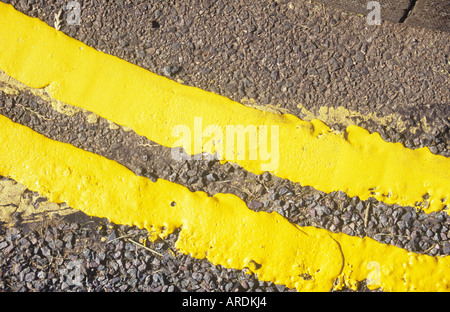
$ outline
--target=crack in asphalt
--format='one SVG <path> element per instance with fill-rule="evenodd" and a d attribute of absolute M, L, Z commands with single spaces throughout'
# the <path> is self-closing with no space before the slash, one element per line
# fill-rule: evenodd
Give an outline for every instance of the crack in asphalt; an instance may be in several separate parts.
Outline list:
<path fill-rule="evenodd" d="M 409 16 L 410 14 L 413 10 L 416 4 L 417 0 L 411 0 L 409 7 L 406 9 L 404 15 L 400 18 L 399 23 L 404 23 Z"/>

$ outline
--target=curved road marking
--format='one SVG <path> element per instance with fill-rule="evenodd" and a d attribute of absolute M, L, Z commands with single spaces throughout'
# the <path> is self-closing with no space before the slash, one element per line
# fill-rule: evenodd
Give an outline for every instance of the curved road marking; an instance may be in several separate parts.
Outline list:
<path fill-rule="evenodd" d="M 397 247 L 381 244 L 369 238 L 352 237 L 344 234 L 336 234 L 312 227 L 301 228 L 290 223 L 277 213 L 255 212 L 249 209 L 241 199 L 234 195 L 218 194 L 210 198 L 204 192 L 191 192 L 185 187 L 159 178 L 154 184 L 149 179 L 137 176 L 125 167 L 116 162 L 65 143 L 54 141 L 0 115 L 0 125 L 2 132 L 0 139 L 0 175 L 8 176 L 55 202 L 63 202 L 90 215 L 109 218 L 113 222 L 147 228 L 153 234 L 152 239 L 170 234 L 177 228 L 182 228 L 175 246 L 182 252 L 198 258 L 206 258 L 214 264 L 220 264 L 228 268 L 243 269 L 256 273 L 259 279 L 281 284 L 303 291 L 326 291 L 346 285 L 355 289 L 358 282 L 369 277 L 376 282 L 371 288 L 381 287 L 386 291 L 441 291 L 450 289 L 450 256 L 440 258 L 416 254 Z"/>

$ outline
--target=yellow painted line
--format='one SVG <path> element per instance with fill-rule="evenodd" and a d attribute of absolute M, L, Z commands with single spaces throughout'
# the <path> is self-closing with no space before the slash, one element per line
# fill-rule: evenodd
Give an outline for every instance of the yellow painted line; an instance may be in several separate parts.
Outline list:
<path fill-rule="evenodd" d="M 450 201 L 450 159 L 434 155 L 426 148 L 413 151 L 405 148 L 400 144 L 389 144 L 383 141 L 378 134 L 370 134 L 364 129 L 354 126 L 348 127 L 346 135 L 333 133 L 328 126 L 317 120 L 305 122 L 292 115 L 285 114 L 281 115 L 250 108 L 224 97 L 195 88 L 182 85 L 126 62 L 116 57 L 102 53 L 67 36 L 35 18 L 31 18 L 15 10 L 12 6 L 0 2 L 0 68 L 13 77 L 33 88 L 44 88 L 55 99 L 93 112 L 118 124 L 132 128 L 139 134 L 167 147 L 181 145 L 183 140 L 173 136 L 173 129 L 182 125 L 194 131 L 194 121 L 201 117 L 203 130 L 212 125 L 220 130 L 230 126 L 279 126 L 279 140 L 269 140 L 267 146 L 259 145 L 259 157 L 263 147 L 277 149 L 271 160 L 277 165 L 271 172 L 280 177 L 327 192 L 342 190 L 350 196 L 358 196 L 364 200 L 371 196 L 386 203 L 413 206 L 419 203 L 426 212 L 442 210 Z M 225 156 L 225 161 L 236 162 L 248 171 L 260 174 L 267 169 L 267 160 L 236 159 L 236 152 Z M 192 143 L 185 147 L 189 154 L 203 151 Z M 211 144 L 211 140 L 203 138 L 202 145 Z"/>
<path fill-rule="evenodd" d="M 14 95 L 18 94 L 22 92 L 28 92 L 35 96 L 39 97 L 52 106 L 52 108 L 61 113 L 66 115 L 71 116 L 83 110 L 78 107 L 66 104 L 51 97 L 44 89 L 40 89 L 32 88 L 9 76 L 4 72 L 0 69 L 0 91 L 1 91 L 7 94 Z"/>
<path fill-rule="evenodd" d="M 363 113 L 351 110 L 341 106 L 335 108 L 323 106 L 319 107 L 316 113 L 307 109 L 301 104 L 297 105 L 300 110 L 304 120 L 309 120 L 318 119 L 328 124 L 333 124 L 337 123 L 346 127 L 351 125 L 355 125 L 355 120 L 362 121 L 372 121 L 379 125 L 381 125 L 392 128 L 399 132 L 408 131 L 414 134 L 420 129 L 426 132 L 430 132 L 431 128 L 427 121 L 426 115 L 422 117 L 419 124 L 411 127 L 407 127 L 403 118 L 400 114 L 392 113 L 385 116 L 380 115 L 376 112 L 367 113 Z"/>
<path fill-rule="evenodd" d="M 311 227 L 296 227 L 277 213 L 255 212 L 247 208 L 244 202 L 236 196 L 228 194 L 218 194 L 209 198 L 205 192 L 190 192 L 186 187 L 161 179 L 153 184 L 149 179 L 137 176 L 125 167 L 116 162 L 65 143 L 54 141 L 0 115 L 0 126 L 2 133 L 0 140 L 0 175 L 8 176 L 57 203 L 63 202 L 90 215 L 109 218 L 113 222 L 147 228 L 155 237 L 168 235 L 177 228 L 181 228 L 176 248 L 197 258 L 206 258 L 214 264 L 241 270 L 245 268 L 257 274 L 259 279 L 287 285 L 300 291 L 330 291 L 336 281 L 336 289 L 345 285 L 355 288 L 358 282 L 369 277 L 373 281 L 372 288 L 382 287 L 386 291 L 442 291 L 450 289 L 450 257 L 439 258 L 411 253 L 397 247 L 381 244 L 369 238 L 363 239 L 342 234 L 335 234 Z"/>

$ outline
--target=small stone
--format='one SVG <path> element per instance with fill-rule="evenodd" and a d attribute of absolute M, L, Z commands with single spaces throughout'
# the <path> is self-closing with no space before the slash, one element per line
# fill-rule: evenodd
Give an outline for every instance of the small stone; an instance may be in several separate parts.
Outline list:
<path fill-rule="evenodd" d="M 331 57 L 329 61 L 330 69 L 333 71 L 337 71 L 340 67 L 340 66 L 337 60 L 336 59 L 332 57 L 332 59 Z"/>
<path fill-rule="evenodd" d="M 212 182 L 217 181 L 217 175 L 213 173 L 209 173 L 206 177 L 207 181 Z"/>
<path fill-rule="evenodd" d="M 155 248 L 156 250 L 160 250 L 164 248 L 165 248 L 166 244 L 163 242 L 159 242 L 155 244 Z"/>
<path fill-rule="evenodd" d="M 240 281 L 241 286 L 244 290 L 248 290 L 249 289 L 249 285 L 245 280 L 241 280 L 243 281 Z"/>
<path fill-rule="evenodd" d="M 7 108 L 11 109 L 14 108 L 15 104 L 13 100 L 14 99 L 8 98 L 6 99 L 6 103 L 5 103 Z"/>
<path fill-rule="evenodd" d="M 5 241 L 4 241 L 0 243 L 0 250 L 6 248 L 8 245 L 9 244 Z"/>
<path fill-rule="evenodd" d="M 438 152 L 438 150 L 436 146 L 430 146 L 429 148 L 430 152 L 434 153 L 432 154 L 437 154 Z"/>
<path fill-rule="evenodd" d="M 226 292 L 230 292 L 232 290 L 233 284 L 234 283 L 230 282 L 225 285 L 225 290 Z"/>
<path fill-rule="evenodd" d="M 142 264 L 138 266 L 138 270 L 141 272 L 145 271 L 147 267 L 148 266 L 144 263 L 142 263 Z"/>
<path fill-rule="evenodd" d="M 401 219 L 405 221 L 409 221 L 412 217 L 412 213 L 409 211 L 407 212 L 403 215 Z"/>
<path fill-rule="evenodd" d="M 346 225 L 342 230 L 343 233 L 349 235 L 353 235 L 354 233 L 350 226 Z"/>
<path fill-rule="evenodd" d="M 274 190 L 270 190 L 269 193 L 268 199 L 273 201 L 278 199 L 279 197 L 280 196 L 276 193 L 272 191 Z"/>
<path fill-rule="evenodd" d="M 317 208 L 315 209 L 320 209 L 320 210 L 322 213 L 322 215 L 327 215 L 331 214 L 331 210 L 327 207 L 325 206 L 320 206 Z"/>
<path fill-rule="evenodd" d="M 181 45 L 179 43 L 175 42 L 172 44 L 172 48 L 174 51 L 178 51 L 181 47 Z M 202 68 L 202 70 L 203 72 L 205 68 Z"/>
<path fill-rule="evenodd" d="M 43 246 L 41 249 L 41 251 L 42 255 L 48 258 L 50 258 L 52 256 L 52 252 L 51 252 L 50 248 L 46 247 L 48 246 Z"/>
<path fill-rule="evenodd" d="M 362 203 L 360 200 L 356 206 L 356 209 L 360 212 L 362 212 L 364 209 L 363 201 Z"/>
<path fill-rule="evenodd" d="M 387 216 L 383 213 L 381 215 L 380 213 L 379 220 L 384 227 L 388 225 L 388 220 Z"/>
<path fill-rule="evenodd" d="M 406 222 L 404 220 L 400 220 L 402 221 L 397 222 L 397 225 L 398 227 L 401 231 L 405 230 L 406 226 Z"/>
<path fill-rule="evenodd" d="M 171 77 L 178 73 L 180 71 L 180 67 L 178 66 L 167 66 L 162 69 L 163 73 L 166 77 Z"/>
<path fill-rule="evenodd" d="M 114 130 L 116 130 L 120 128 L 118 125 L 113 122 L 108 120 L 108 125 L 109 129 Z"/>
<path fill-rule="evenodd" d="M 285 211 L 281 208 L 283 207 L 277 207 L 276 210 L 281 216 L 286 217 Z"/>
<path fill-rule="evenodd" d="M 341 218 L 343 219 L 345 223 L 348 223 L 352 217 L 352 214 L 350 212 L 346 211 L 346 212 L 342 214 Z"/>
<path fill-rule="evenodd" d="M 151 180 L 154 184 L 158 179 L 158 177 L 152 173 L 147 173 L 145 176 L 150 179 L 150 182 Z"/>
<path fill-rule="evenodd" d="M 72 242 L 73 238 L 73 233 L 69 232 L 70 233 L 65 234 L 63 238 L 63 241 L 67 243 Z"/>
<path fill-rule="evenodd" d="M 354 66 L 353 61 L 350 57 L 348 58 L 347 58 L 345 62 L 345 66 L 350 69 Z"/>
<path fill-rule="evenodd" d="M 433 237 L 433 240 L 437 242 L 440 240 L 440 235 L 437 233 L 435 233 Z"/>
<path fill-rule="evenodd" d="M 365 56 L 363 52 L 362 51 L 358 51 L 357 53 L 356 51 L 355 60 L 358 62 L 364 62 L 365 58 Z"/>
<path fill-rule="evenodd" d="M 263 203 L 259 202 L 261 201 L 253 200 L 255 201 L 251 201 L 248 205 L 249 208 L 253 210 L 256 210 L 257 211 L 263 207 Z"/>
<path fill-rule="evenodd" d="M 448 242 L 446 242 L 445 241 L 444 246 L 442 250 L 444 255 L 450 254 L 450 243 Z"/>
<path fill-rule="evenodd" d="M 30 282 L 34 280 L 35 276 L 35 272 L 31 272 L 26 274 L 24 279 L 26 282 Z"/>
<path fill-rule="evenodd" d="M 84 257 L 89 259 L 91 254 L 91 251 L 87 248 L 83 250 L 83 253 Z"/>
<path fill-rule="evenodd" d="M 288 188 L 284 186 L 282 186 L 278 192 L 278 194 L 281 196 L 285 196 L 283 195 L 289 196 L 293 195 L 293 192 Z"/>
<path fill-rule="evenodd" d="M 163 279 L 161 275 L 162 274 L 157 274 L 159 273 L 153 275 L 153 282 L 159 284 L 157 283 L 162 284 L 163 284 Z"/>
<path fill-rule="evenodd" d="M 196 281 L 200 282 L 202 280 L 203 276 L 201 273 L 195 272 L 191 274 L 193 275 L 192 276 Z"/>
<path fill-rule="evenodd" d="M 159 269 L 159 268 L 161 264 L 161 260 L 157 258 L 154 258 L 151 264 L 152 264 L 154 270 L 155 268 L 155 270 Z"/>
<path fill-rule="evenodd" d="M 69 287 L 68 283 L 64 282 L 61 284 L 61 290 L 64 291 L 68 289 Z"/>
<path fill-rule="evenodd" d="M 192 169 L 187 171 L 187 175 L 190 177 L 193 177 L 197 175 L 197 171 Z"/>
<path fill-rule="evenodd" d="M 279 72 L 275 70 L 271 72 L 271 78 L 273 81 L 277 81 L 279 78 Z"/>
<path fill-rule="evenodd" d="M 206 272 L 203 277 L 203 278 L 206 283 L 210 283 L 210 282 L 212 279 L 212 275 L 210 273 Z"/>
<path fill-rule="evenodd" d="M 117 237 L 116 232 L 114 229 L 109 236 L 108 235 L 107 242 L 109 242 L 115 240 Z"/>
<path fill-rule="evenodd" d="M 98 122 L 99 116 L 94 113 L 88 114 L 86 118 L 88 123 L 92 124 L 96 124 Z"/>
<path fill-rule="evenodd" d="M 336 226 L 340 226 L 342 221 L 341 220 L 339 217 L 335 216 L 333 218 L 333 224 Z"/>
<path fill-rule="evenodd" d="M 31 243 L 24 237 L 22 238 L 18 241 L 18 242 L 21 248 L 25 248 L 25 249 L 30 247 Z"/>
<path fill-rule="evenodd" d="M 267 172 L 264 172 L 261 176 L 264 181 L 267 182 L 271 180 L 271 175 L 270 173 L 266 171 Z"/>
<path fill-rule="evenodd" d="M 40 271 L 37 273 L 37 277 L 40 279 L 45 279 L 47 276 L 46 272 L 42 271 Z"/>

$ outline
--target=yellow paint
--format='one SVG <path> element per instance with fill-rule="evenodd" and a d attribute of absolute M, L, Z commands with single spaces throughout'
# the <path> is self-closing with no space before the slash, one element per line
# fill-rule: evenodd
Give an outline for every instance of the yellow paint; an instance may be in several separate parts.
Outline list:
<path fill-rule="evenodd" d="M 66 104 L 60 101 L 53 98 L 46 92 L 46 88 L 39 88 L 41 89 L 32 88 L 9 76 L 4 72 L 0 69 L 0 91 L 13 95 L 18 94 L 21 92 L 28 92 L 35 96 L 39 97 L 50 104 L 55 110 L 59 112 L 68 116 L 72 116 L 77 113 L 84 110 L 82 108 Z"/>
<path fill-rule="evenodd" d="M 407 129 L 405 123 L 400 115 L 396 114 L 389 114 L 385 116 L 381 116 L 375 112 L 366 113 L 364 114 L 357 111 L 353 111 L 341 106 L 336 108 L 323 106 L 318 109 L 317 114 L 305 108 L 301 103 L 297 105 L 301 112 L 302 118 L 309 121 L 314 119 L 318 119 L 328 124 L 333 124 L 337 123 L 346 127 L 357 123 L 354 121 L 373 121 L 378 124 L 390 127 L 399 132 L 403 132 L 405 129 L 414 134 L 419 128 L 426 132 L 430 132 L 430 127 L 428 124 L 425 116 L 421 119 L 421 123 L 417 126 L 410 127 Z"/>
<path fill-rule="evenodd" d="M 450 256 L 442 257 L 434 257 L 426 255 L 419 255 L 391 245 L 382 244 L 370 238 L 366 237 L 363 239 L 341 233 L 329 233 L 340 245 L 344 258 L 344 268 L 342 273 L 339 278 L 340 282 L 336 288 L 339 289 L 344 285 L 353 289 L 357 289 L 357 282 L 367 278 L 371 278 L 373 282 L 368 285 L 368 289 L 376 289 L 380 288 L 385 291 L 399 291 L 403 292 L 410 291 L 449 291 L 450 287 Z M 321 231 L 326 231 L 313 228 L 309 228 L 314 232 Z M 303 229 L 309 234 L 309 229 Z"/>
<path fill-rule="evenodd" d="M 0 153 L 0 174 L 11 177 L 54 202 L 66 202 L 90 215 L 109 218 L 112 222 L 134 225 L 146 228 L 155 235 L 168 235 L 177 228 L 182 227 L 176 247 L 183 252 L 198 258 L 206 257 L 214 263 L 238 269 L 246 268 L 256 272 L 261 279 L 273 281 L 306 290 L 329 290 L 342 267 L 342 257 L 338 244 L 326 233 L 306 234 L 278 214 L 257 213 L 247 208 L 244 202 L 234 195 L 219 194 L 209 198 L 206 193 L 198 192 L 193 193 L 183 186 L 160 179 L 155 183 L 146 178 L 136 176 L 124 166 L 95 154 L 84 151 L 68 144 L 53 141 L 0 115 L 0 126 L 2 133 L 0 140 L 1 151 L 9 151 Z M 298 277 L 301 273 L 313 276 L 314 280 L 304 280 Z M 327 248 L 321 248 L 322 244 L 326 244 Z"/>
<path fill-rule="evenodd" d="M 177 228 L 181 228 L 176 248 L 197 258 L 206 258 L 214 264 L 256 273 L 259 279 L 285 285 L 303 291 L 330 291 L 335 283 L 337 290 L 345 285 L 355 289 L 357 282 L 374 273 L 367 269 L 367 263 L 379 263 L 380 273 L 379 279 L 380 285 L 385 291 L 444 291 L 450 288 L 450 257 L 438 258 L 414 254 L 398 248 L 381 244 L 369 238 L 362 239 L 341 234 L 335 234 L 311 227 L 300 228 L 290 223 L 277 213 L 253 212 L 236 196 L 228 194 L 218 194 L 212 197 L 202 192 L 191 192 L 183 186 L 161 179 L 154 183 L 146 178 L 137 176 L 119 163 L 64 143 L 54 141 L 0 115 L 0 126 L 2 133 L 0 140 L 0 175 L 8 176 L 55 202 L 64 202 L 91 215 L 108 218 L 113 222 L 147 228 L 152 234 L 152 239 L 170 234 Z"/>
<path fill-rule="evenodd" d="M 80 112 L 84 112 L 88 123 L 94 124 L 98 122 L 99 116 L 96 114 L 85 110 L 79 107 L 67 104 L 53 98 L 47 93 L 46 88 L 36 89 L 37 88 L 32 88 L 9 76 L 4 72 L 0 69 L 0 91 L 1 91 L 7 94 L 14 95 L 18 94 L 22 92 L 27 92 L 42 99 L 47 103 L 51 105 L 53 109 L 60 113 L 68 116 L 72 116 Z M 119 126 L 108 120 L 110 130 L 116 130 L 120 128 Z M 132 130 L 131 128 L 124 126 L 122 128 L 126 133 Z"/>
<path fill-rule="evenodd" d="M 27 224 L 41 223 L 45 220 L 50 220 L 56 216 L 61 217 L 76 212 L 76 210 L 53 203 L 48 201 L 42 202 L 36 207 L 33 204 L 39 195 L 25 193 L 27 187 L 12 180 L 0 180 L 0 221 L 4 227 L 5 226 L 9 227 Z"/>
<path fill-rule="evenodd" d="M 214 125 L 224 130 L 227 125 L 275 125 L 279 126 L 279 166 L 271 172 L 280 177 L 327 192 L 342 190 L 350 196 L 358 196 L 364 200 L 371 196 L 386 203 L 415 206 L 417 202 L 427 212 L 442 210 L 450 201 L 450 160 L 444 157 L 433 155 L 427 148 L 411 151 L 398 144 L 385 143 L 380 137 L 355 126 L 349 126 L 345 134 L 336 133 L 318 119 L 307 123 L 290 114 L 277 114 L 247 107 L 224 97 L 195 88 L 183 85 L 152 73 L 113 56 L 102 53 L 57 31 L 36 18 L 30 18 L 16 11 L 12 6 L 0 3 L 0 68 L 13 77 L 34 88 L 44 88 L 55 99 L 90 111 L 119 125 L 130 127 L 136 132 L 161 145 L 173 147 L 178 138 L 171 136 L 173 127 L 185 125 L 193 129 L 194 117 L 202 117 L 203 127 Z M 264 162 L 260 160 L 236 159 L 227 158 L 249 171 L 260 174 Z M 429 195 L 428 203 L 424 203 L 423 196 Z M 188 148 L 187 153 L 192 154 L 194 147 Z"/>
<path fill-rule="evenodd" d="M 98 122 L 99 116 L 94 113 L 91 113 L 87 115 L 87 122 L 91 124 L 96 124 Z"/>

